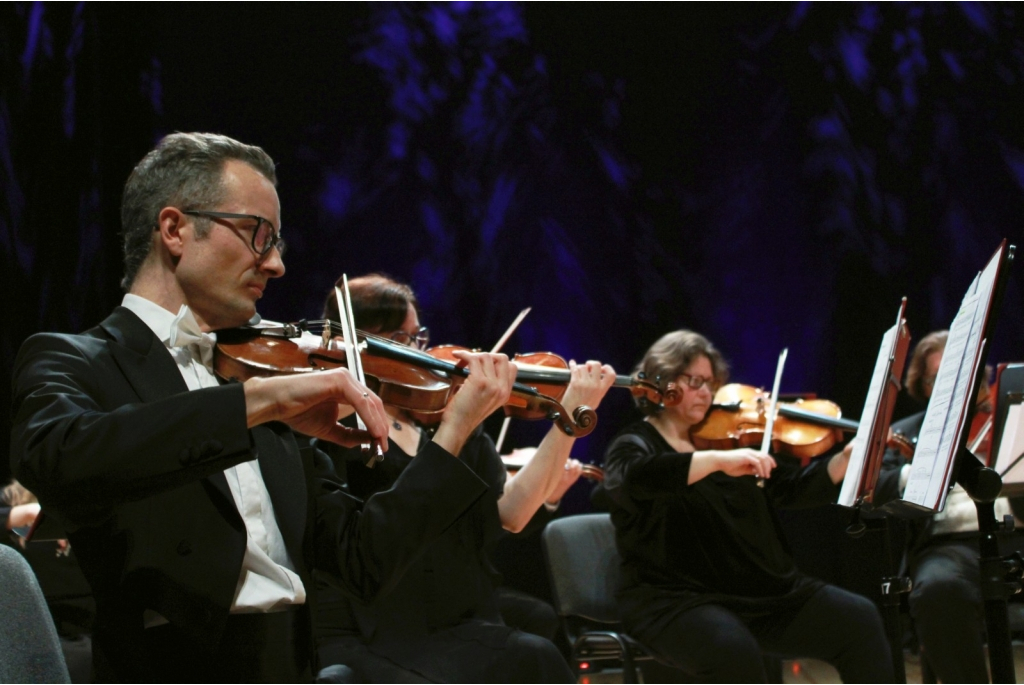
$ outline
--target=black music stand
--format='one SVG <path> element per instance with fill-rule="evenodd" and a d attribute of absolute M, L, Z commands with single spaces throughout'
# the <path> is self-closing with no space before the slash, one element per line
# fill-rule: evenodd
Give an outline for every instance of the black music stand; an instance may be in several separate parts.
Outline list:
<path fill-rule="evenodd" d="M 900 619 L 900 596 L 911 589 L 909 578 L 898 576 L 898 567 L 892 553 L 891 517 L 880 509 L 875 513 L 870 511 L 881 466 L 886 448 L 889 429 L 909 348 L 910 337 L 905 322 L 906 298 L 902 298 L 895 325 L 883 337 L 856 438 L 863 440 L 863 452 L 858 454 L 857 448 L 850 462 L 855 466 L 853 474 L 848 471 L 840 497 L 840 505 L 853 507 L 853 521 L 846 531 L 853 537 L 861 537 L 868 529 L 861 517 L 862 509 L 871 515 L 872 528 L 878 528 L 877 522 L 881 520 L 887 564 L 886 573 L 881 582 L 882 611 L 896 682 L 905 684 L 906 676 L 902 645 L 902 625 Z"/>
<path fill-rule="evenodd" d="M 949 451 L 934 454 L 944 460 L 932 463 L 932 467 L 943 467 L 943 482 L 948 486 L 944 493 L 940 489 L 938 500 L 933 500 L 931 488 L 923 502 L 907 500 L 913 483 L 909 483 L 904 499 L 888 504 L 886 508 L 895 513 L 909 518 L 933 514 L 944 507 L 946 493 L 955 479 L 975 502 L 978 517 L 981 590 L 984 603 L 992 681 L 996 683 L 1015 683 L 1015 675 L 1007 609 L 1007 598 L 1021 591 L 1024 562 L 1020 554 L 1000 556 L 997 534 L 1006 529 L 1006 523 L 1001 524 L 995 519 L 994 503 L 1002 491 L 1002 480 L 995 470 L 985 466 L 967 447 L 967 429 L 977 409 L 974 401 L 984 380 L 985 364 L 998 310 L 1008 275 L 1008 267 L 1013 259 L 1015 248 L 1004 240 L 983 273 L 994 266 L 996 270 L 989 300 L 983 303 L 985 307 L 980 327 L 971 326 L 972 335 L 977 330 L 977 353 L 972 355 L 971 377 L 965 376 L 964 392 L 947 405 L 943 432 L 951 427 L 954 431 Z M 923 470 L 929 480 L 938 472 L 915 466 Z M 946 360 L 945 355 L 939 372 L 940 382 Z M 950 416 L 960 417 L 954 424 L 950 424 Z M 1012 519 L 1008 522 L 1012 531 Z M 956 325 L 951 328 L 951 337 Z"/>

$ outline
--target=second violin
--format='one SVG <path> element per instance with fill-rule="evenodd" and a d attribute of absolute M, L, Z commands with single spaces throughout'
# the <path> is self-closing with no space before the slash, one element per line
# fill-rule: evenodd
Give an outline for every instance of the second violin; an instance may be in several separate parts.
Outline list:
<path fill-rule="evenodd" d="M 532 388 L 537 392 L 560 401 L 565 394 L 571 375 L 568 362 L 560 356 L 550 351 L 525 354 L 516 354 L 512 360 L 518 366 L 516 381 Z M 642 378 L 617 374 L 613 387 L 628 388 L 634 397 L 657 403 L 661 401 L 661 394 L 655 384 Z M 538 419 L 543 417 L 519 398 L 513 398 L 506 407 L 506 414 L 515 418 Z M 426 353 L 438 359 L 451 363 L 457 362 L 453 352 L 467 348 L 451 345 L 442 345 L 429 348 Z M 434 419 L 428 416 L 418 415 L 417 419 L 425 423 L 433 423 Z"/>
<path fill-rule="evenodd" d="M 313 372 L 346 364 L 346 355 L 337 323 L 321 320 L 282 325 L 274 324 L 219 331 L 214 364 L 216 373 L 223 378 L 245 380 L 253 376 L 284 375 Z M 385 403 L 411 412 L 440 415 L 457 387 L 469 372 L 459 364 L 432 356 L 421 351 L 371 334 L 358 332 L 360 354 L 368 385 Z M 570 415 L 557 400 L 527 385 L 515 383 L 510 401 L 513 409 L 519 409 L 529 418 L 553 420 L 566 434 L 581 437 L 589 434 L 596 424 L 596 413 L 586 406 L 577 407 Z M 313 334 L 310 329 L 320 329 L 320 335 Z"/>
<path fill-rule="evenodd" d="M 699 449 L 729 449 L 758 446 L 762 443 L 770 402 L 769 394 L 762 389 L 740 384 L 727 384 L 718 389 L 706 418 L 692 429 L 690 436 L 695 447 Z M 841 408 L 830 400 L 812 399 L 778 404 L 772 439 L 772 451 L 800 458 L 811 458 L 825 453 L 844 438 L 843 432 L 857 432 L 857 422 L 841 419 Z"/>

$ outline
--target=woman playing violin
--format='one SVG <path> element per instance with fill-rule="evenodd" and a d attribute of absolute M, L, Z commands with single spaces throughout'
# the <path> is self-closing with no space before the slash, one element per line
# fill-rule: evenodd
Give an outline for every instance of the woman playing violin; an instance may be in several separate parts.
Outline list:
<path fill-rule="evenodd" d="M 486 493 L 408 571 L 387 597 L 369 604 L 351 603 L 327 587 L 321 588 L 317 630 L 321 664 L 343 663 L 354 669 L 361 681 L 407 681 L 423 678 L 437 682 L 574 682 L 573 675 L 552 642 L 505 626 L 498 610 L 496 588 L 499 578 L 488 558 L 503 530 L 519 532 L 547 499 L 557 495 L 574 439 L 554 425 L 528 464 L 507 483 L 505 469 L 489 436 L 479 430 L 460 453 L 460 458 L 488 485 Z M 349 281 L 354 318 L 360 329 L 407 344 L 425 347 L 428 336 L 420 322 L 416 297 L 409 287 L 375 273 Z M 350 492 L 361 499 L 392 487 L 429 438 L 404 411 L 386 406 L 391 421 L 390 446 L 383 461 L 370 470 L 363 465 L 364 457 L 354 450 L 335 449 L 331 456 L 339 468 L 346 467 Z M 614 380 L 614 369 L 596 362 L 572 366 L 571 380 L 562 401 L 568 412 L 583 404 L 595 409 Z M 325 316 L 337 319 L 337 308 L 332 290 L 325 307 Z"/>
<path fill-rule="evenodd" d="M 665 335 L 648 350 L 638 368 L 671 396 L 675 390 L 679 401 L 672 406 L 640 403 L 647 417 L 628 426 L 610 443 L 605 455 L 605 486 L 609 499 L 625 576 L 620 601 L 625 626 L 659 661 L 692 674 L 702 682 L 766 682 L 762 650 L 786 657 L 815 657 L 836 665 L 844 682 L 893 682 L 893 672 L 880 616 L 872 601 L 804 575 L 796 568 L 784 541 L 773 507 L 812 506 L 836 501 L 850 451 L 813 461 L 806 468 L 751 449 L 696 451 L 690 440 L 690 430 L 710 409 L 714 389 L 727 379 L 727 365 L 718 350 L 703 336 L 685 329 Z"/>

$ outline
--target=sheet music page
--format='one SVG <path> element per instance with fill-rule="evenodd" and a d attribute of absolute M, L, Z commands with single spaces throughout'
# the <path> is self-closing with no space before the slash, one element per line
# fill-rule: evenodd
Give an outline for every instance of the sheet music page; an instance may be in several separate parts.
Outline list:
<path fill-rule="evenodd" d="M 909 480 L 906 487 L 903 499 L 921 506 L 937 509 L 944 494 L 936 495 L 945 485 L 948 464 L 942 464 L 943 468 L 937 468 L 939 459 L 947 460 L 950 456 L 942 450 L 943 446 L 948 450 L 955 429 L 956 417 L 949 417 L 951 405 L 957 400 L 958 380 L 967 373 L 962 373 L 966 353 L 979 300 L 976 292 L 978 283 L 977 277 L 951 326 L 940 366 L 919 436 Z M 965 391 L 961 389 L 959 395 L 961 399 Z"/>
<path fill-rule="evenodd" d="M 976 337 L 978 341 L 975 347 L 970 339 L 964 357 L 964 365 L 958 378 L 942 439 L 939 446 L 938 456 L 949 455 L 944 464 L 945 475 L 942 479 L 932 478 L 932 488 L 929 492 L 929 498 L 936 503 L 935 508 L 940 511 L 944 506 L 945 499 L 948 494 L 953 476 L 951 468 L 957 456 L 955 450 L 960 442 L 959 438 L 966 426 L 966 417 L 968 405 L 973 403 L 973 399 L 964 399 L 973 387 L 973 381 L 976 377 L 978 358 L 981 343 L 979 326 L 977 337 L 972 333 L 971 339 Z M 973 364 L 970 358 L 973 354 Z"/>
<path fill-rule="evenodd" d="M 984 327 L 990 306 L 998 272 L 999 256 L 998 251 L 975 280 L 974 295 L 966 298 L 963 306 L 972 306 L 974 313 L 951 403 L 954 413 L 948 413 L 946 424 L 937 453 L 941 457 L 948 455 L 944 478 L 932 478 L 927 500 L 936 503 L 933 507 L 942 510 L 952 477 L 951 467 L 956 457 L 954 453 L 965 425 L 967 409 L 974 402 L 965 396 L 973 390 L 980 357 Z"/>
<path fill-rule="evenodd" d="M 1015 404 L 1008 407 L 1004 430 L 995 464 L 995 469 L 1002 477 L 1004 485 L 1014 485 L 1024 483 L 1024 459 L 1019 459 L 1024 453 L 1024 404 Z"/>
<path fill-rule="evenodd" d="M 982 339 L 1004 250 L 1001 247 L 973 281 L 952 324 L 915 453 L 912 470 L 903 500 L 938 511 L 943 507 L 948 490 L 956 457 L 955 451 L 960 442 L 970 399 L 966 396 L 972 391 L 981 358 Z"/>
<path fill-rule="evenodd" d="M 853 448 L 838 501 L 839 506 L 854 507 L 860 494 L 860 487 L 867 454 L 868 442 L 879 402 L 885 386 L 889 360 L 892 355 L 899 326 L 895 325 L 884 334 L 874 368 L 857 432 L 853 442 Z"/>

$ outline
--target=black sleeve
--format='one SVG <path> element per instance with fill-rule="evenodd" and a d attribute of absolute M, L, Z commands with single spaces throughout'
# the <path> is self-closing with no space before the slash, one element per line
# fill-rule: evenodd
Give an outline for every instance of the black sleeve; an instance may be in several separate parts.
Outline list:
<path fill-rule="evenodd" d="M 39 497 L 40 503 L 70 521 L 84 523 L 122 503 L 172 489 L 252 458 L 252 442 L 246 423 L 244 391 L 239 383 L 174 395 L 154 402 L 125 404 L 108 411 L 96 400 L 106 392 L 102 375 L 93 364 L 87 346 L 104 342 L 76 336 L 41 334 L 30 337 L 21 348 L 13 372 L 13 419 L 10 457 L 13 474 Z"/>
<path fill-rule="evenodd" d="M 659 452 L 646 440 L 633 433 L 626 433 L 617 437 L 609 446 L 605 453 L 604 461 L 605 479 L 603 484 L 605 492 L 612 501 L 621 506 L 631 499 L 644 500 L 676 497 L 688 489 L 688 476 L 692 457 L 691 453 Z"/>
<path fill-rule="evenodd" d="M 826 504 L 833 504 L 837 501 L 841 486 L 833 483 L 826 467 L 834 454 L 829 454 L 814 459 L 805 467 L 801 467 L 797 459 L 785 457 L 776 457 L 777 466 L 773 471 L 770 478 L 765 480 L 765 486 L 774 506 L 781 509 L 794 509 L 814 507 Z"/>
<path fill-rule="evenodd" d="M 502 497 L 507 477 L 507 471 L 492 439 L 482 428 L 482 423 L 469 439 L 460 454 L 460 459 L 482 479 L 491 491 L 496 501 Z"/>
<path fill-rule="evenodd" d="M 486 491 L 486 484 L 463 463 L 432 441 L 416 457 L 391 488 L 373 495 L 365 503 L 342 491 L 340 483 L 334 475 L 330 459 L 321 452 L 314 456 L 316 497 L 314 532 L 316 566 L 349 595 L 365 601 L 390 591 L 400 579 L 409 565 Z"/>

